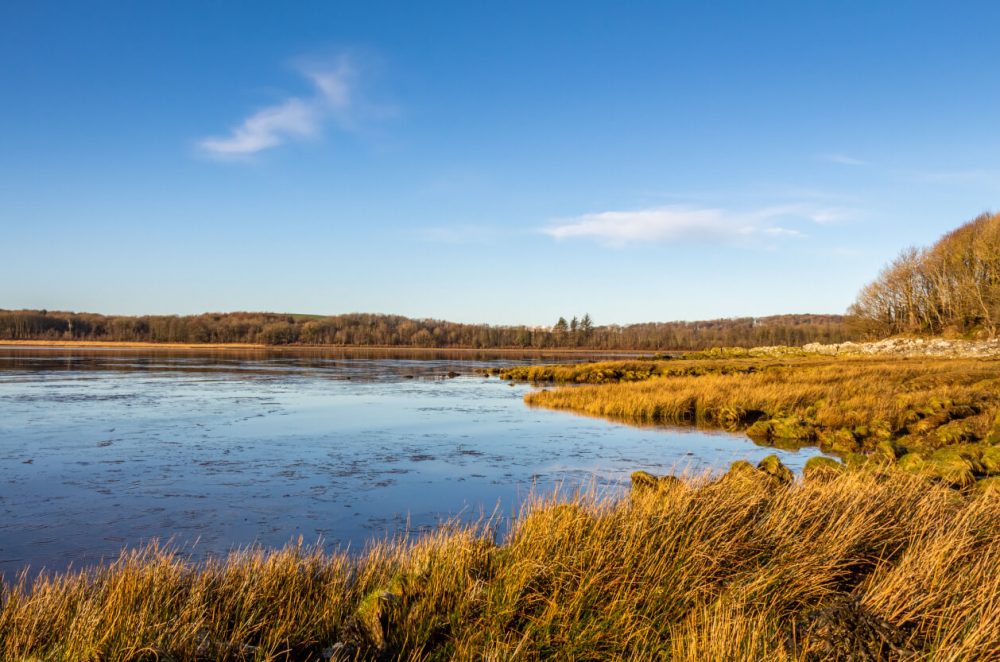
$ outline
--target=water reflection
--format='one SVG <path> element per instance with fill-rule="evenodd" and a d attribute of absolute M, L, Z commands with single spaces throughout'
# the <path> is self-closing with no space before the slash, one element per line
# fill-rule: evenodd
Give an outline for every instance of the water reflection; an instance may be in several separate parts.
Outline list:
<path fill-rule="evenodd" d="M 431 526 L 452 514 L 474 516 L 481 510 L 510 512 L 531 489 L 548 490 L 561 481 L 576 485 L 594 479 L 602 489 L 619 490 L 631 471 L 707 470 L 741 458 L 756 460 L 774 450 L 757 447 L 743 436 L 684 429 L 642 428 L 526 407 L 521 400 L 529 385 L 511 385 L 475 374 L 474 369 L 515 363 L 580 359 L 571 355 L 423 354 L 392 352 L 178 352 L 0 349 L 0 570 L 9 575 L 26 564 L 56 568 L 87 564 L 154 537 L 192 545 L 196 556 L 255 542 L 278 546 L 298 536 L 357 546 L 372 537 Z M 788 465 L 799 468 L 816 449 L 780 453 Z"/>

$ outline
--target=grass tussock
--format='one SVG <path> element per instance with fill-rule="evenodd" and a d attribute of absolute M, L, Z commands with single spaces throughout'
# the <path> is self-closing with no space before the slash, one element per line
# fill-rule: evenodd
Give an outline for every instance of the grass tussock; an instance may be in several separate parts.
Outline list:
<path fill-rule="evenodd" d="M 377 543 L 362 555 L 327 554 L 298 544 L 278 551 L 244 551 L 222 560 L 193 565 L 167 549 L 154 547 L 124 555 L 117 563 L 97 569 L 21 581 L 4 588 L 0 610 L 0 658 L 7 660 L 128 660 L 515 659 L 832 660 L 1000 660 L 1000 498 L 982 492 L 966 495 L 901 472 L 848 472 L 818 480 L 780 481 L 763 469 L 734 470 L 720 479 L 671 480 L 636 486 L 625 500 L 585 495 L 532 501 L 516 519 L 501 545 L 494 544 L 489 526 L 446 527 L 416 542 Z"/>

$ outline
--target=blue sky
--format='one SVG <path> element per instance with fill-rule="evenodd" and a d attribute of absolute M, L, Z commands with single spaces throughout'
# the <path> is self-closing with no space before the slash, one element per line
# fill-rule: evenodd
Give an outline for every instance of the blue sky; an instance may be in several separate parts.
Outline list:
<path fill-rule="evenodd" d="M 839 2 L 670 3 L 98 2 L 6 2 L 0 8 L 0 306 L 79 310 L 126 314 L 248 310 L 324 313 L 385 312 L 472 322 L 550 324 L 557 316 L 590 313 L 598 324 L 804 312 L 844 312 L 858 289 L 904 246 L 925 244 L 983 211 L 1000 209 L 1000 42 L 994 37 L 1000 9 L 995 3 Z"/>

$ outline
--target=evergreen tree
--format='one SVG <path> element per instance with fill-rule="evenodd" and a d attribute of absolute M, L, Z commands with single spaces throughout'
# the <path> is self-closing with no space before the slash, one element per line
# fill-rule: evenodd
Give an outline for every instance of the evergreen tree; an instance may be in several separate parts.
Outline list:
<path fill-rule="evenodd" d="M 564 317 L 560 317 L 553 328 L 553 332 L 555 336 L 556 342 L 559 345 L 564 344 L 568 331 L 568 325 Z"/>

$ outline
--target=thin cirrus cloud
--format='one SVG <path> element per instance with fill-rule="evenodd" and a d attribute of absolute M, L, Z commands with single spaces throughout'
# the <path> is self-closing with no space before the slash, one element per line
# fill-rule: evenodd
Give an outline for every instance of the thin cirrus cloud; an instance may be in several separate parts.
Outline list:
<path fill-rule="evenodd" d="M 805 233 L 793 227 L 788 227 L 788 223 L 805 222 L 823 224 L 846 218 L 847 213 L 834 209 L 815 208 L 802 203 L 767 207 L 746 212 L 732 212 L 717 208 L 698 208 L 674 206 L 625 211 L 610 211 L 586 214 L 554 222 L 539 231 L 558 240 L 579 239 L 590 239 L 606 245 L 618 247 L 639 243 L 741 243 L 756 238 L 805 238 Z"/>
<path fill-rule="evenodd" d="M 288 142 L 316 139 L 320 136 L 325 125 L 332 123 L 344 130 L 351 130 L 353 124 L 352 111 L 355 105 L 356 69 L 350 58 L 340 57 L 333 68 L 302 71 L 312 87 L 312 93 L 307 96 L 293 96 L 253 113 L 224 136 L 203 138 L 197 145 L 204 154 L 221 159 L 236 159 L 253 155 L 266 150 L 278 147 Z"/>
<path fill-rule="evenodd" d="M 860 159 L 841 153 L 829 153 L 819 155 L 819 158 L 824 161 L 841 165 L 850 166 L 861 166 L 868 165 L 867 161 Z"/>
<path fill-rule="evenodd" d="M 764 222 L 781 218 L 790 219 L 806 220 L 821 225 L 847 220 L 855 216 L 857 212 L 839 207 L 833 207 L 817 206 L 813 204 L 798 203 L 770 206 L 749 213 L 745 216 L 752 220 Z"/>

